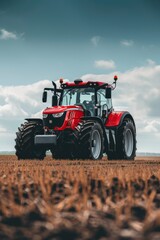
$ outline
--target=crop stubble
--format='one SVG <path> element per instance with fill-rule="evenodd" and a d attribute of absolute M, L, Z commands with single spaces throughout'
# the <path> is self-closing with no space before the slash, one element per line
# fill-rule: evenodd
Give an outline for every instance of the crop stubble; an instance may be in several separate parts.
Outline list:
<path fill-rule="evenodd" d="M 160 158 L 156 157 L 144 157 L 138 158 L 134 161 L 109 161 L 105 158 L 100 161 L 91 161 L 69 160 L 55 161 L 48 155 L 44 161 L 28 160 L 18 161 L 15 156 L 9 156 L 0 156 L 0 239 L 33 239 L 37 240 L 46 239 L 102 239 L 160 239 Z"/>

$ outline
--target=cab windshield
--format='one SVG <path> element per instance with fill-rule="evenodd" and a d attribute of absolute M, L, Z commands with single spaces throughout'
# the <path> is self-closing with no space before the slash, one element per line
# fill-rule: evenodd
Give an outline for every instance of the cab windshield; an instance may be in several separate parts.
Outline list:
<path fill-rule="evenodd" d="M 91 116 L 96 116 L 94 115 L 102 116 L 103 110 L 106 110 L 108 113 L 112 108 L 112 103 L 111 99 L 106 99 L 105 92 L 105 88 L 100 89 L 96 91 L 95 88 L 89 88 L 77 88 L 64 89 L 62 97 L 60 103 L 60 105 L 64 106 L 77 105 L 81 105 L 82 107 L 90 112 Z M 95 102 L 95 94 L 97 94 L 97 102 Z"/>
<path fill-rule="evenodd" d="M 85 104 L 86 101 L 89 102 L 93 101 L 95 94 L 95 89 L 91 88 L 76 88 L 78 89 L 72 88 L 74 89 L 64 89 L 62 100 L 60 104 L 61 105 L 65 106 L 81 104 Z"/>

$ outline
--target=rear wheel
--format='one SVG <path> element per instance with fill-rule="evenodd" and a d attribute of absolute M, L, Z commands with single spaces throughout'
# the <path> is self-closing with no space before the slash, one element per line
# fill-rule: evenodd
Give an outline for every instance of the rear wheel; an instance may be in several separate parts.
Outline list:
<path fill-rule="evenodd" d="M 117 132 L 116 145 L 116 150 L 115 152 L 109 151 L 107 155 L 109 160 L 118 159 L 130 160 L 134 160 L 136 153 L 136 132 L 135 127 L 132 120 L 128 118 L 125 118 L 123 121 L 122 125 L 119 128 Z"/>
<path fill-rule="evenodd" d="M 43 127 L 42 123 L 31 121 L 30 122 L 26 122 L 23 124 L 18 128 L 18 132 L 16 134 L 17 136 L 15 140 L 16 144 L 15 146 L 16 152 L 18 159 L 37 159 L 42 160 L 46 156 L 45 151 L 46 153 L 45 149 L 42 148 L 44 147 L 39 147 L 35 146 L 34 141 L 34 139 L 35 135 L 42 134 L 43 134 Z"/>
<path fill-rule="evenodd" d="M 91 159 L 96 160 L 101 159 L 103 155 L 104 142 L 103 131 L 99 123 L 90 121 L 83 121 L 78 125 L 76 129 L 78 130 L 78 141 L 77 158 L 87 159 Z"/>

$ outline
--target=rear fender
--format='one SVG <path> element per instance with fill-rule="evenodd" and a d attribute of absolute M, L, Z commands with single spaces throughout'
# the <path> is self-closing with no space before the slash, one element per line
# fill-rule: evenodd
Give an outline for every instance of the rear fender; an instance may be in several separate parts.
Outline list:
<path fill-rule="evenodd" d="M 117 140 L 117 136 L 118 128 L 122 126 L 124 118 L 127 118 L 132 120 L 136 131 L 136 128 L 134 120 L 132 116 L 129 112 L 125 111 L 117 112 L 111 112 L 108 117 L 105 124 L 105 129 L 107 137 L 108 144 L 107 149 L 107 150 L 112 151 L 116 151 Z"/>
<path fill-rule="evenodd" d="M 122 122 L 123 122 L 124 118 L 128 118 L 132 120 L 135 127 L 135 123 L 133 118 L 129 112 L 125 111 L 114 111 L 116 112 L 111 112 L 108 117 L 105 124 L 105 127 L 110 128 L 115 127 L 113 128 L 121 126 Z"/>

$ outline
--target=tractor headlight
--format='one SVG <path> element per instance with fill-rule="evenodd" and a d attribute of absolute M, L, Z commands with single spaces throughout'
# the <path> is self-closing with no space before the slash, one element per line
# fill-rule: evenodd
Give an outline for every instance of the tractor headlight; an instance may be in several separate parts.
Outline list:
<path fill-rule="evenodd" d="M 60 117 L 65 113 L 63 112 L 59 113 L 52 114 L 53 117 L 58 118 Z"/>
<path fill-rule="evenodd" d="M 43 118 L 47 118 L 48 116 L 48 114 L 43 114 Z"/>

